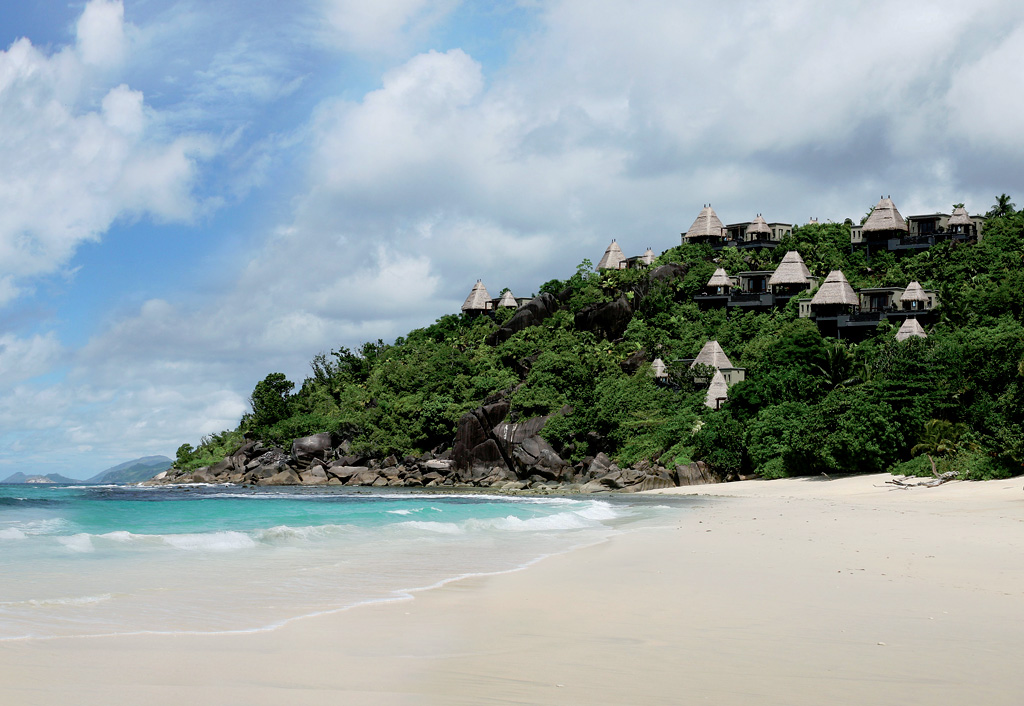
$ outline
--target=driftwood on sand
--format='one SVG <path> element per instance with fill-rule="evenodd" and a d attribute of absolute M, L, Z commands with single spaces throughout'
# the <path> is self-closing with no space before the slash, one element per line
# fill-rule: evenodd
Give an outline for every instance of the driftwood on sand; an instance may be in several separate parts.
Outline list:
<path fill-rule="evenodd" d="M 907 482 L 906 480 L 895 478 L 884 483 L 903 489 L 915 487 L 935 487 L 945 483 L 956 479 L 959 474 L 959 471 L 949 471 L 941 474 L 936 474 L 934 478 L 924 480 L 915 482 Z"/>

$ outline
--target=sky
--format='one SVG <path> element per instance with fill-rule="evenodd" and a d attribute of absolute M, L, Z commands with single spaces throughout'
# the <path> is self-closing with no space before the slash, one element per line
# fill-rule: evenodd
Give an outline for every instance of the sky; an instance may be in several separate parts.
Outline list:
<path fill-rule="evenodd" d="M 478 277 L 495 294 L 505 287 L 527 297 L 549 279 L 567 277 L 584 258 L 596 262 L 614 237 L 628 256 L 673 247 L 707 202 L 727 224 L 754 218 L 793 223 L 859 218 L 885 194 L 907 215 L 946 211 L 962 200 L 971 213 L 984 213 L 1003 192 L 1024 204 L 1024 5 L 1016 0 L 885 2 L 602 0 L 460 2 L 456 0 L 217 0 L 0 0 L 0 475 L 53 473 L 82 478 L 139 455 L 164 454 L 238 424 L 256 382 L 278 371 L 300 385 L 315 354 L 372 340 L 392 340 L 458 309 Z"/>

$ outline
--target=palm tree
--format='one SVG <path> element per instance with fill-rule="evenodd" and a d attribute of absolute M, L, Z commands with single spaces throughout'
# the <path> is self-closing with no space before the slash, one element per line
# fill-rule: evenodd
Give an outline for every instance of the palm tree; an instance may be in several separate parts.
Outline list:
<path fill-rule="evenodd" d="M 854 364 L 854 355 L 843 343 L 836 341 L 826 346 L 823 364 L 812 366 L 824 380 L 827 387 L 833 389 L 858 382 L 858 378 L 853 374 Z"/>
<path fill-rule="evenodd" d="M 996 197 L 996 202 L 992 208 L 986 215 L 988 217 L 999 217 L 1013 214 L 1016 208 L 1015 204 L 1010 201 L 1011 197 L 1004 193 Z"/>
<path fill-rule="evenodd" d="M 961 444 L 961 440 L 968 429 L 967 425 L 960 423 L 955 424 L 945 420 L 933 419 L 925 423 L 923 433 L 918 443 L 910 450 L 913 455 L 926 454 L 928 457 L 933 475 L 939 477 L 936 468 L 935 458 L 947 456 L 956 452 L 963 448 L 973 447 L 974 443 L 967 442 Z"/>

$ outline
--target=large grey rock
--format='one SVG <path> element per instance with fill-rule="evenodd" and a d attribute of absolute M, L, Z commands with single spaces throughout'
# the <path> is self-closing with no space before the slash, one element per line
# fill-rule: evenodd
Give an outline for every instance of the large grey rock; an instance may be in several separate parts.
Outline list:
<path fill-rule="evenodd" d="M 497 345 L 507 340 L 516 333 L 529 327 L 537 325 L 558 311 L 560 306 L 558 300 L 552 295 L 545 292 L 518 308 L 510 320 L 487 338 L 487 344 L 492 345 Z"/>
<path fill-rule="evenodd" d="M 509 402 L 502 401 L 496 403 L 485 405 L 466 413 L 461 417 L 456 432 L 455 443 L 452 452 L 453 467 L 459 471 L 471 469 L 474 465 L 481 464 L 489 467 L 498 461 L 505 461 L 492 434 L 493 429 L 502 421 L 509 410 Z"/>
<path fill-rule="evenodd" d="M 258 484 L 262 486 L 270 486 L 297 485 L 301 484 L 301 480 L 298 474 L 290 467 L 270 477 L 260 480 Z"/>
<path fill-rule="evenodd" d="M 291 454 L 297 463 L 304 465 L 309 464 L 315 461 L 325 461 L 330 457 L 332 450 L 332 442 L 330 433 L 324 432 L 317 434 L 295 439 L 292 444 Z"/>
<path fill-rule="evenodd" d="M 611 302 L 588 305 L 575 315 L 574 322 L 577 329 L 594 333 L 599 339 L 604 338 L 611 341 L 621 337 L 633 316 L 632 304 L 623 293 L 618 298 Z"/>
<path fill-rule="evenodd" d="M 322 465 L 316 464 L 302 473 L 300 477 L 303 485 L 325 485 L 328 481 L 327 473 Z"/>
<path fill-rule="evenodd" d="M 521 478 L 537 475 L 546 480 L 559 481 L 568 464 L 557 454 L 547 441 L 538 436 L 532 436 L 523 440 L 513 448 L 513 458 L 517 465 L 517 472 Z"/>

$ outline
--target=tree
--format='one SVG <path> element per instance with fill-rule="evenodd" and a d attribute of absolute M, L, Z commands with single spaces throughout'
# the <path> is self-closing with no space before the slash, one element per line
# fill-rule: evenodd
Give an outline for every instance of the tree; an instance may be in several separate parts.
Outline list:
<path fill-rule="evenodd" d="M 954 424 L 946 420 L 933 419 L 925 423 L 924 430 L 919 442 L 910 450 L 913 455 L 926 454 L 929 460 L 933 475 L 937 476 L 935 457 L 943 457 L 954 453 L 960 449 L 960 440 L 967 430 L 967 425 L 960 423 Z"/>
<path fill-rule="evenodd" d="M 251 421 L 253 427 L 258 430 L 264 430 L 289 416 L 288 399 L 294 384 L 281 373 L 271 373 L 263 380 L 257 383 L 249 400 L 253 410 Z"/>
<path fill-rule="evenodd" d="M 996 197 L 996 202 L 990 210 L 986 213 L 986 217 L 1000 217 L 1014 214 L 1016 208 L 1015 204 L 1010 201 L 1011 197 L 1004 193 Z"/>

